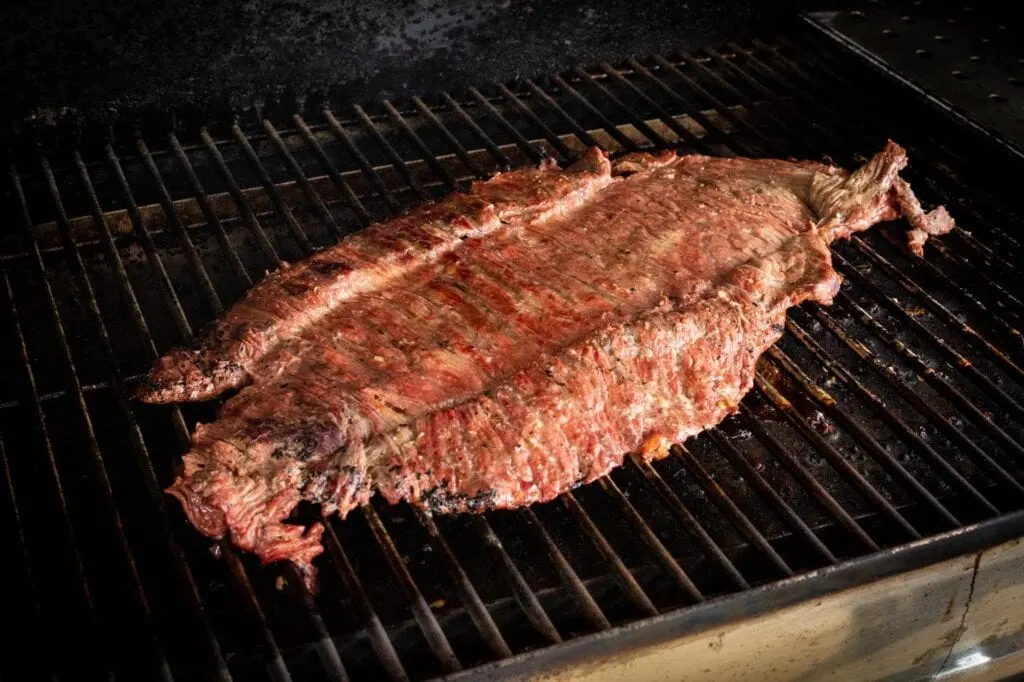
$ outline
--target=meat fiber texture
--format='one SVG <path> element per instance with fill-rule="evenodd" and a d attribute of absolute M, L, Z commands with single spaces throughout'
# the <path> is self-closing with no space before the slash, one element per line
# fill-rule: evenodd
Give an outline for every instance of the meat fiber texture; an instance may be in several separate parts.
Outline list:
<path fill-rule="evenodd" d="M 920 255 L 926 238 L 952 230 L 953 221 L 941 206 L 926 214 L 899 172 L 907 162 L 904 150 L 892 142 L 856 172 L 814 162 L 647 153 L 626 155 L 613 163 L 596 147 L 564 171 L 548 161 L 537 168 L 511 171 L 365 231 L 270 275 L 207 330 L 194 348 L 171 350 L 154 368 L 139 398 L 154 403 L 203 400 L 242 388 L 225 402 L 215 422 L 197 426 L 180 476 L 169 489 L 196 528 L 212 538 L 225 537 L 265 561 L 292 560 L 314 585 L 312 560 L 321 552 L 322 524 L 290 524 L 287 520 L 302 499 L 343 516 L 378 492 L 391 504 L 404 500 L 439 514 L 512 507 L 544 501 L 607 474 L 630 453 L 647 461 L 665 456 L 669 446 L 716 424 L 733 411 L 752 385 L 756 360 L 783 332 L 786 309 L 807 300 L 829 305 L 841 282 L 831 263 L 830 242 L 902 216 L 910 222 L 910 247 Z"/>

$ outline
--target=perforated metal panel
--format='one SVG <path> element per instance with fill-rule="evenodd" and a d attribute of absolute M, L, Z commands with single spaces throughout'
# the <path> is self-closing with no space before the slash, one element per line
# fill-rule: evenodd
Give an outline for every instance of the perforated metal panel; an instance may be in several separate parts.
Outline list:
<path fill-rule="evenodd" d="M 858 3 L 857 9 L 811 14 L 814 18 L 833 28 L 883 60 L 894 69 L 949 103 L 959 111 L 968 114 L 1013 140 L 1024 141 L 1024 50 L 1021 45 L 1020 23 L 1012 4 L 977 7 L 967 4 L 913 1 L 880 1 Z"/>

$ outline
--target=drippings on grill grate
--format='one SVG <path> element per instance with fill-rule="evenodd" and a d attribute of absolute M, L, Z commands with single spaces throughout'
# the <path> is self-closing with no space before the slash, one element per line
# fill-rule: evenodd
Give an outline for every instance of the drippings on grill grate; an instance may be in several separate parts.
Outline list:
<path fill-rule="evenodd" d="M 752 613 L 767 602 L 749 588 L 824 567 L 852 584 L 866 577 L 845 572 L 845 560 L 874 554 L 912 567 L 907 541 L 928 536 L 930 556 L 955 554 L 969 538 L 1017 535 L 1024 496 L 1024 377 L 1018 333 L 1023 316 L 1017 206 L 1000 175 L 1006 158 L 856 65 L 813 33 L 795 28 L 765 43 L 646 59 L 543 79 L 357 109 L 329 101 L 242 115 L 238 122 L 100 143 L 87 136 L 79 153 L 17 156 L 0 198 L 7 221 L 0 236 L 0 509 L 0 534 L 11 571 L 6 611 L 17 624 L 4 665 L 17 672 L 70 677 L 111 672 L 132 676 L 304 679 L 424 678 L 493 662 L 664 612 L 680 628 L 698 626 L 685 606 L 717 596 Z M 431 519 L 406 506 L 366 506 L 325 525 L 320 591 L 312 598 L 289 566 L 261 567 L 224 543 L 218 559 L 164 493 L 194 423 L 214 417 L 206 406 L 140 406 L 129 398 L 156 357 L 215 319 L 280 260 L 296 261 L 344 234 L 500 169 L 532 165 L 551 155 L 567 166 L 593 144 L 614 153 L 669 148 L 712 155 L 815 159 L 827 153 L 842 167 L 859 167 L 889 136 L 907 146 L 913 165 L 905 175 L 927 205 L 950 204 L 962 228 L 930 243 L 925 261 L 908 258 L 898 230 L 879 229 L 834 246 L 833 265 L 846 281 L 831 308 L 801 305 L 786 316 L 786 333 L 758 364 L 754 388 L 735 415 L 658 463 L 628 463 L 605 478 L 529 510 Z M 835 585 L 804 576 L 802 590 Z"/>

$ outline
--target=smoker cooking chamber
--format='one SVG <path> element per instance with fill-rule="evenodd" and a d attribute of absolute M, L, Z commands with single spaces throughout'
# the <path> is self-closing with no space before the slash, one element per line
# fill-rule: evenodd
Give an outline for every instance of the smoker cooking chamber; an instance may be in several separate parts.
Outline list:
<path fill-rule="evenodd" d="M 669 54 L 505 84 L 356 107 L 329 99 L 280 102 L 234 120 L 149 120 L 139 136 L 130 128 L 12 149 L 2 197 L 0 353 L 8 380 L 0 384 L 0 452 L 3 464 L 12 621 L 22 623 L 5 664 L 21 672 L 147 674 L 160 678 L 421 679 L 468 669 L 672 611 L 684 619 L 695 604 L 759 594 L 755 588 L 858 558 L 895 556 L 893 549 L 934 535 L 941 552 L 967 551 L 972 537 L 1011 537 L 1024 531 L 1024 387 L 1019 236 L 1002 165 L 1017 162 L 986 140 L 976 139 L 855 61 L 806 24 L 777 35 L 694 53 Z M 687 152 L 831 159 L 851 168 L 882 147 L 888 135 L 909 149 L 908 178 L 925 203 L 946 203 L 962 229 L 929 245 L 924 263 L 905 255 L 899 225 L 879 228 L 832 248 L 845 285 L 833 308 L 806 305 L 790 312 L 786 337 L 761 360 L 757 384 L 737 415 L 654 466 L 627 464 L 602 481 L 526 510 L 432 519 L 407 507 L 374 503 L 327 527 L 319 593 L 311 598 L 289 566 L 258 567 L 253 558 L 199 536 L 163 492 L 196 420 L 212 420 L 213 406 L 142 406 L 128 397 L 157 354 L 186 341 L 281 260 L 295 260 L 369 223 L 497 171 L 553 156 L 565 164 L 593 143 L 613 152 L 673 147 Z"/>

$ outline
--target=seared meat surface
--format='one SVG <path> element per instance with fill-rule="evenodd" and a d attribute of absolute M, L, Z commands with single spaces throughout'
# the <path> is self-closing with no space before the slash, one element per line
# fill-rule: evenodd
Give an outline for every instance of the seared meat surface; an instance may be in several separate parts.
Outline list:
<path fill-rule="evenodd" d="M 954 227 L 944 208 L 926 214 L 898 173 L 906 163 L 905 152 L 893 142 L 854 174 L 820 163 L 635 153 L 612 163 L 596 148 L 565 171 L 550 164 L 504 174 L 357 235 L 269 276 L 209 329 L 195 348 L 174 350 L 159 361 L 140 397 L 151 402 L 202 400 L 239 386 L 213 423 L 197 426 L 181 477 L 170 488 L 195 526 L 210 537 L 224 536 L 268 562 L 290 558 L 312 578 L 311 560 L 321 552 L 319 523 L 307 528 L 283 522 L 302 499 L 343 515 L 378 492 L 393 503 L 403 499 L 437 512 L 507 508 L 551 499 L 575 485 L 602 477 L 629 453 L 649 459 L 664 456 L 669 446 L 716 424 L 733 411 L 752 384 L 756 360 L 781 335 L 787 308 L 809 299 L 829 305 L 840 283 L 827 249 L 831 241 L 903 215 L 911 222 L 910 244 L 918 254 L 927 238 Z"/>

